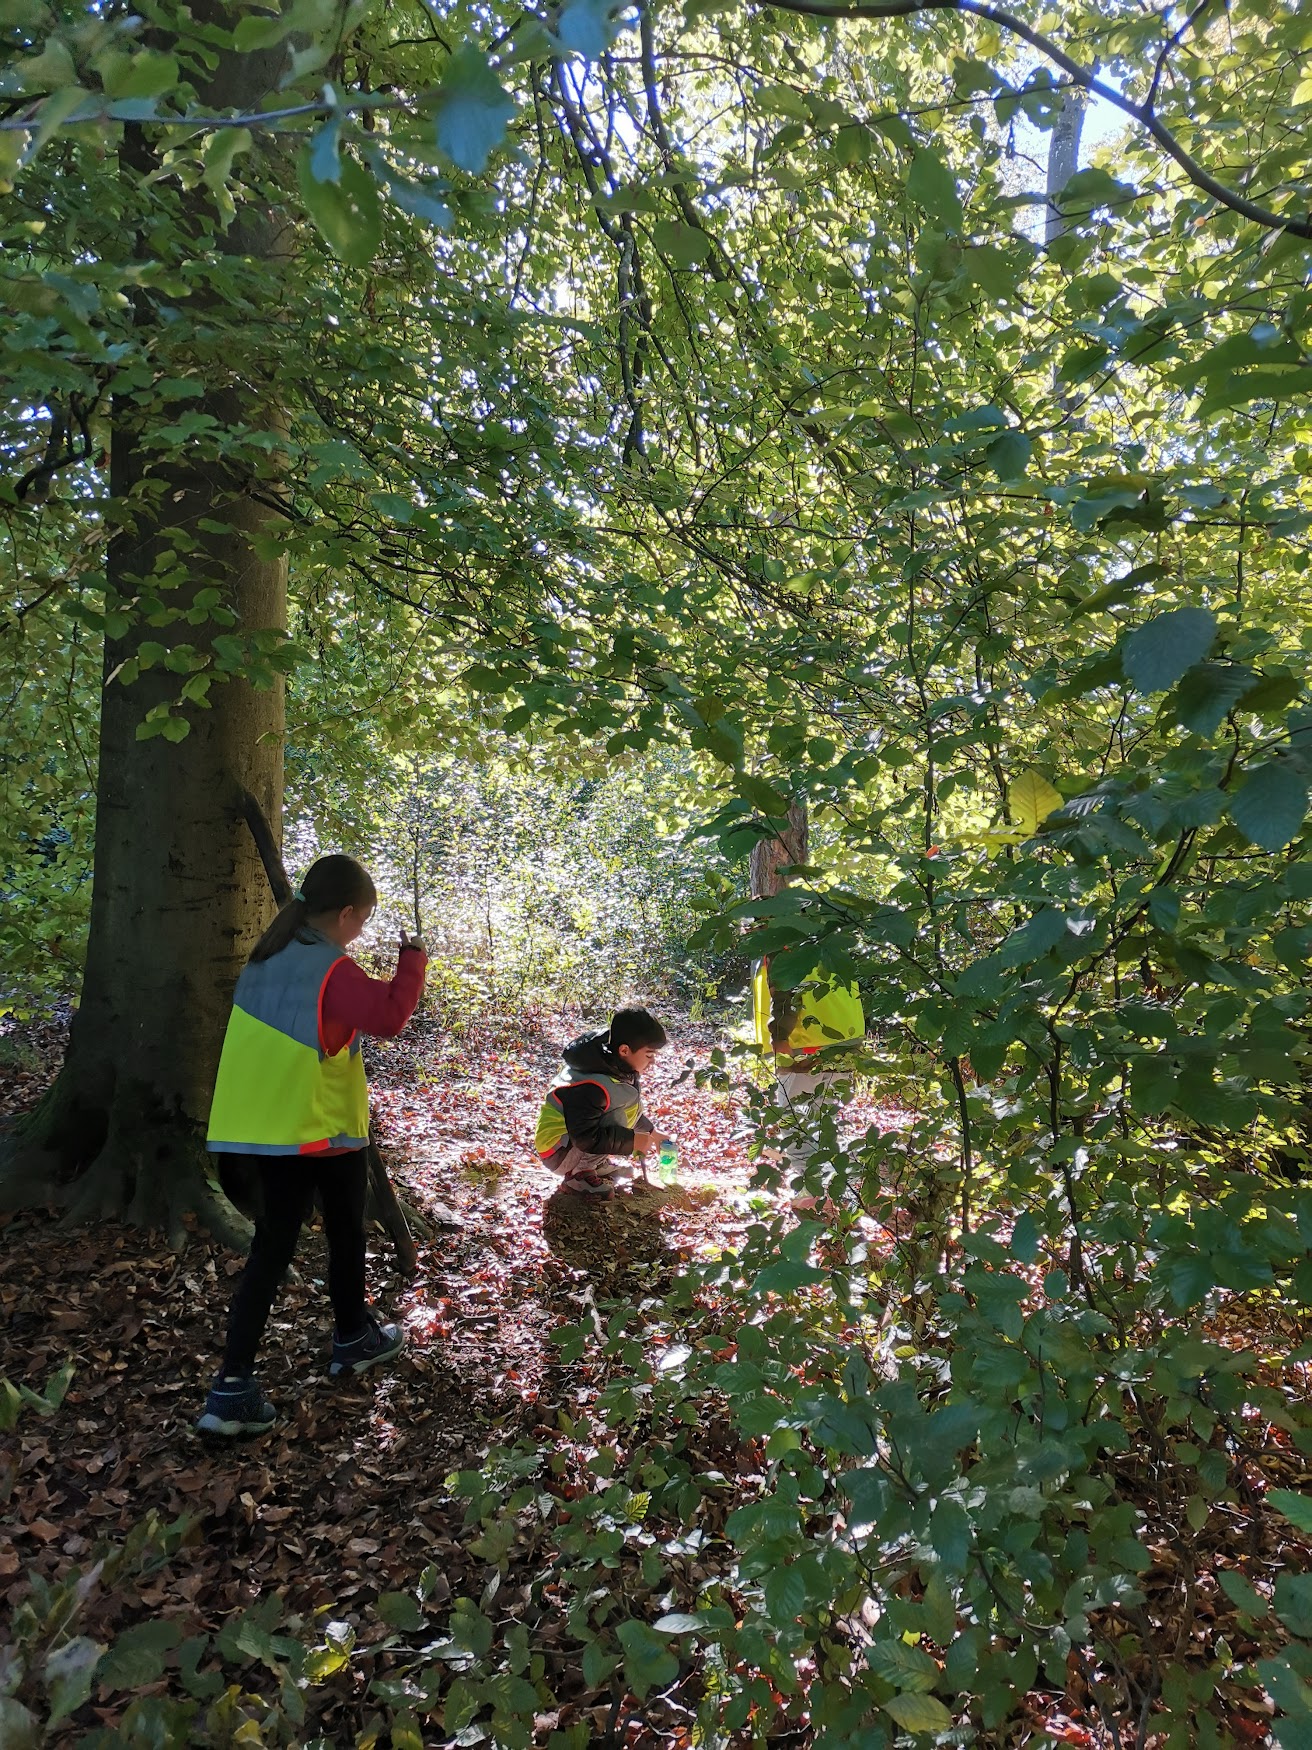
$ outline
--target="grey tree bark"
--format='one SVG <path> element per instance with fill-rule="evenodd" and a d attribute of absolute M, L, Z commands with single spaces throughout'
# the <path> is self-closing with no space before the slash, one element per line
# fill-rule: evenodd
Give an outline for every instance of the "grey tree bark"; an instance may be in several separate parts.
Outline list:
<path fill-rule="evenodd" d="M 192 405 L 215 422 L 203 439 L 159 444 L 154 429 L 175 415 L 152 411 L 149 387 L 127 387 L 112 400 L 106 599 L 129 613 L 128 630 L 105 641 L 90 941 L 80 1002 L 59 1081 L 10 1146 L 1 1188 L 9 1205 L 55 1200 L 76 1220 L 117 1212 L 183 1240 L 186 1215 L 239 1233 L 241 1224 L 210 1178 L 203 1134 L 233 983 L 272 910 L 258 850 L 243 818 L 241 797 L 249 792 L 270 822 L 282 821 L 284 716 L 283 683 L 257 688 L 242 674 L 211 686 L 208 707 L 184 706 L 189 731 L 180 742 L 137 734 L 149 710 L 176 701 L 183 676 L 155 662 L 129 686 L 116 676 L 143 658 L 143 643 L 187 644 L 209 654 L 216 636 L 286 629 L 286 563 L 265 542 L 279 520 L 266 474 L 256 493 L 242 433 L 282 431 L 276 311 L 238 316 L 227 302 L 235 274 L 251 288 L 275 284 L 271 271 L 287 258 L 291 237 L 276 209 L 247 201 L 228 230 L 217 227 L 208 189 L 145 180 L 161 168 L 151 144 L 135 125 L 127 129 L 119 165 L 141 221 L 125 252 L 144 258 L 162 246 L 190 256 L 192 293 L 169 297 L 166 313 L 148 291 L 136 294 L 135 335 L 158 368 L 205 383 Z M 226 53 L 201 94 L 206 107 L 255 108 L 276 83 L 279 55 Z M 209 589 L 236 617 L 232 626 L 208 620 L 200 593 Z M 168 623 L 151 626 L 135 606 L 153 597 L 166 606 Z"/>
<path fill-rule="evenodd" d="M 1061 112 L 1050 134 L 1046 181 L 1045 244 L 1049 245 L 1068 229 L 1069 221 L 1062 210 L 1059 197 L 1079 168 L 1080 144 L 1089 95 L 1082 87 L 1070 86 L 1064 92 Z"/>

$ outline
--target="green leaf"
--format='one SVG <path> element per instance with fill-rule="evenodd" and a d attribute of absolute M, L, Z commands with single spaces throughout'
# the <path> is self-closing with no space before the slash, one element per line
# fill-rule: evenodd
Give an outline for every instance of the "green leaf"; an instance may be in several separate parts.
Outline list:
<path fill-rule="evenodd" d="M 701 1617 L 691 1613 L 675 1612 L 664 1615 L 653 1624 L 654 1632 L 673 1635 L 699 1632 L 706 1626 Z"/>
<path fill-rule="evenodd" d="M 941 1574 L 934 1573 L 927 1584 L 923 1602 L 925 1630 L 931 1639 L 941 1647 L 947 1648 L 952 1641 L 957 1628 L 957 1611 L 950 1589 Z M 955 1506 L 964 1521 L 967 1517 L 957 1502 L 941 1501 L 938 1513 Z M 967 1558 L 963 1552 L 960 1562 L 955 1565 L 957 1571 L 964 1572 Z M 970 1525 L 967 1520 L 967 1537 Z"/>
<path fill-rule="evenodd" d="M 1011 1244 L 1011 1252 L 1022 1263 L 1032 1263 L 1038 1254 L 1040 1236 L 1037 1221 L 1031 1212 L 1025 1211 L 1017 1219 L 1014 1225 Z"/>
<path fill-rule="evenodd" d="M 1168 934 L 1174 931 L 1179 921 L 1181 906 L 1179 895 L 1167 888 L 1156 888 L 1149 894 L 1147 909 L 1149 917 L 1154 927 Z"/>
<path fill-rule="evenodd" d="M 779 818 L 786 818 L 789 810 L 789 799 L 766 781 L 750 773 L 740 772 L 735 774 L 734 785 L 736 792 L 764 815 Z"/>
<path fill-rule="evenodd" d="M 450 59 L 433 105 L 436 140 L 440 149 L 460 168 L 472 174 L 482 173 L 492 152 L 501 144 L 516 107 L 482 54 L 471 43 L 465 43 Z"/>
<path fill-rule="evenodd" d="M 1070 507 L 1070 514 L 1073 525 L 1080 533 L 1087 533 L 1115 512 L 1135 510 L 1141 506 L 1144 488 L 1125 484 L 1101 484 L 1094 482 L 1084 497 L 1075 500 Z"/>
<path fill-rule="evenodd" d="M 1218 1569 L 1216 1577 L 1220 1587 L 1235 1605 L 1249 1615 L 1259 1619 L 1268 1615 L 1270 1607 L 1246 1578 L 1233 1569 Z M 1273 1493 L 1288 1493 L 1288 1491 L 1273 1491 Z"/>
<path fill-rule="evenodd" d="M 883 1703 L 883 1708 L 900 1727 L 913 1733 L 946 1732 L 952 1727 L 952 1718 L 944 1704 L 936 1698 L 927 1694 L 904 1692 Z"/>
<path fill-rule="evenodd" d="M 1175 695 L 1176 717 L 1182 726 L 1195 734 L 1210 735 L 1216 731 L 1234 705 L 1253 687 L 1257 679 L 1253 670 L 1243 665 L 1203 662 L 1189 669 L 1181 679 Z"/>
<path fill-rule="evenodd" d="M 567 50 L 593 61 L 601 56 L 617 34 L 614 0 L 568 0 L 560 12 L 556 32 L 559 41 Z"/>
<path fill-rule="evenodd" d="M 391 1717 L 389 1729 L 390 1750 L 424 1750 L 424 1738 L 414 1711 L 407 1708 L 395 1712 Z"/>
<path fill-rule="evenodd" d="M 711 249 L 711 239 L 706 232 L 695 226 L 679 221 L 661 220 L 653 225 L 653 238 L 658 249 L 684 268 L 695 268 L 707 258 Z"/>
<path fill-rule="evenodd" d="M 753 1286 L 757 1293 L 771 1292 L 782 1294 L 790 1293 L 805 1285 L 824 1280 L 824 1271 L 802 1261 L 781 1259 L 763 1269 L 755 1278 Z"/>
<path fill-rule="evenodd" d="M 923 147 L 916 150 L 907 178 L 907 190 L 912 199 L 932 218 L 952 230 L 961 230 L 963 211 L 952 173 L 936 154 Z"/>
<path fill-rule="evenodd" d="M 1258 1660 L 1254 1667 L 1255 1673 L 1281 1711 L 1281 1715 L 1272 1724 L 1272 1739 L 1282 1750 L 1309 1750 L 1312 1745 L 1312 1688 L 1294 1668 L 1295 1660 L 1307 1671 L 1306 1659 L 1299 1648 L 1291 1647 L 1280 1656 Z"/>
<path fill-rule="evenodd" d="M 1308 808 L 1308 784 L 1285 764 L 1272 762 L 1252 772 L 1231 800 L 1229 810 L 1231 820 L 1250 841 L 1268 852 L 1277 851 L 1293 840 L 1302 827 Z"/>
<path fill-rule="evenodd" d="M 92 107 L 95 101 L 88 92 L 75 85 L 53 91 L 38 110 L 35 131 L 23 154 L 22 163 L 31 163 L 46 142 L 61 125 L 84 106 Z"/>
<path fill-rule="evenodd" d="M 604 1642 L 599 1639 L 589 1642 L 583 1651 L 582 1665 L 585 1682 L 592 1688 L 600 1687 L 621 1662 L 621 1655 L 607 1648 Z"/>
<path fill-rule="evenodd" d="M 463 1732 L 483 1705 L 481 1692 L 463 1677 L 456 1677 L 445 1699 L 443 1714 L 443 1725 L 447 1734 L 455 1736 Z"/>
<path fill-rule="evenodd" d="M 1130 634 L 1122 649 L 1122 665 L 1126 677 L 1141 693 L 1163 691 L 1172 686 L 1209 652 L 1216 635 L 1216 617 L 1208 610 L 1196 607 L 1185 607 L 1160 614 Z"/>
<path fill-rule="evenodd" d="M 376 182 L 366 169 L 353 158 L 342 158 L 338 182 L 319 181 L 311 167 L 309 147 L 303 149 L 298 159 L 298 180 L 303 201 L 315 225 L 335 255 L 350 266 L 365 267 L 373 258 L 382 240 L 382 214 Z"/>
<path fill-rule="evenodd" d="M 44 1729 L 29 1709 L 12 1697 L 0 1694 L 0 1745 L 5 1746 L 5 1750 L 36 1750 L 47 1741 Z"/>
<path fill-rule="evenodd" d="M 1256 367 L 1245 371 L 1223 376 L 1218 385 L 1209 391 L 1199 403 L 1194 416 L 1198 421 L 1206 420 L 1214 413 L 1255 400 L 1269 400 L 1275 402 L 1305 399 L 1312 390 L 1312 367 L 1285 364 L 1266 368 Z"/>
<path fill-rule="evenodd" d="M 166 1668 L 168 1654 L 177 1647 L 182 1637 L 181 1625 L 171 1619 L 155 1619 L 126 1629 L 100 1658 L 94 1680 L 112 1689 L 139 1689 L 158 1680 Z"/>
<path fill-rule="evenodd" d="M 205 144 L 202 157 L 203 164 L 202 182 L 214 192 L 226 187 L 236 157 L 250 149 L 253 143 L 253 134 L 247 128 L 227 128 L 216 131 Z"/>
<path fill-rule="evenodd" d="M 417 1601 L 409 1592 L 389 1592 L 379 1595 L 375 1607 L 376 1613 L 387 1626 L 406 1632 L 418 1632 L 426 1626 L 426 1618 Z"/>
<path fill-rule="evenodd" d="M 490 1650 L 495 1634 L 494 1625 L 470 1599 L 464 1597 L 456 1599 L 449 1625 L 451 1635 L 456 1644 L 482 1658 Z"/>
<path fill-rule="evenodd" d="M 1276 1579 L 1274 1593 L 1274 1608 L 1279 1619 L 1292 1633 L 1304 1638 L 1312 1638 L 1312 1575 L 1298 1575 L 1282 1574 Z"/>
<path fill-rule="evenodd" d="M 870 1413 L 864 1402 L 849 1403 L 835 1397 L 825 1397 L 816 1406 L 811 1432 L 820 1443 L 839 1452 L 870 1457 L 877 1449 L 877 1438 Z"/>
<path fill-rule="evenodd" d="M 1198 357 L 1174 368 L 1169 374 L 1170 382 L 1190 388 L 1204 378 L 1221 377 L 1228 379 L 1237 368 L 1256 363 L 1298 363 L 1301 357 L 1298 347 L 1287 340 L 1281 340 L 1279 333 L 1268 323 L 1266 333 L 1235 334 L 1218 343 Z"/>
<path fill-rule="evenodd" d="M 766 1610 L 773 1624 L 778 1628 L 787 1627 L 806 1609 L 807 1591 L 804 1577 L 797 1567 L 785 1566 L 774 1570 L 766 1576 L 763 1589 Z"/>
<path fill-rule="evenodd" d="M 340 112 L 334 114 L 320 130 L 309 144 L 309 171 L 316 182 L 337 184 L 341 175 L 340 142 L 342 119 Z"/>
<path fill-rule="evenodd" d="M 53 1412 L 62 1404 L 76 1372 L 76 1364 L 70 1360 L 63 1364 L 47 1383 L 41 1396 L 48 1412 Z"/>
<path fill-rule="evenodd" d="M 1202 1302 L 1216 1286 L 1216 1277 L 1211 1259 L 1197 1252 L 1192 1251 L 1165 1259 L 1161 1268 L 1171 1297 L 1177 1306 L 1184 1310 Z"/>
<path fill-rule="evenodd" d="M 12 71 L 21 90 L 32 94 L 46 93 L 75 84 L 77 77 L 76 67 L 70 50 L 61 37 L 52 35 L 45 42 L 39 54 L 13 63 Z"/>
<path fill-rule="evenodd" d="M 1277 671 L 1260 677 L 1250 692 L 1245 696 L 1244 703 L 1247 711 L 1270 716 L 1278 714 L 1301 695 L 1302 687 L 1299 678 L 1286 672 Z"/>
<path fill-rule="evenodd" d="M 663 1687 L 673 1681 L 679 1670 L 679 1659 L 670 1651 L 665 1641 L 660 1638 L 645 1624 L 630 1620 L 618 1625 L 617 1635 L 625 1650 L 625 1673 L 636 1694 L 641 1698 L 655 1688 Z"/>
<path fill-rule="evenodd" d="M 1089 167 L 1079 171 L 1069 179 L 1062 189 L 1057 203 L 1063 211 L 1077 210 L 1087 212 L 1099 206 L 1118 206 L 1136 197 L 1137 191 L 1134 186 L 1117 180 L 1104 169 Z"/>
<path fill-rule="evenodd" d="M 963 254 L 962 267 L 966 275 L 989 296 L 1000 299 L 1012 297 L 1016 294 L 1018 283 L 1029 269 L 1030 257 L 1028 252 L 1008 251 L 993 245 L 984 244 L 968 247 Z"/>
<path fill-rule="evenodd" d="M 1008 785 L 1007 797 L 1009 807 L 1017 828 L 1027 836 L 1035 833 L 1042 822 L 1063 806 L 1064 800 L 1059 791 L 1039 772 L 1027 769 Z"/>
<path fill-rule="evenodd" d="M 1266 1502 L 1275 1507 L 1301 1531 L 1312 1532 L 1312 1496 L 1287 1489 L 1270 1489 L 1265 1496 Z"/>
<path fill-rule="evenodd" d="M 381 172 L 388 195 L 395 204 L 410 215 L 441 230 L 449 229 L 453 218 L 451 208 L 442 197 L 447 192 L 445 184 L 435 180 L 423 183 L 406 178 L 386 167 Z"/>
<path fill-rule="evenodd" d="M 276 45 L 286 36 L 289 26 L 282 15 L 267 16 L 263 13 L 249 12 L 238 21 L 233 36 L 233 45 L 240 54 Z"/>
<path fill-rule="evenodd" d="M 1014 967 L 1029 964 L 1046 954 L 1066 937 L 1067 931 L 1066 915 L 1056 908 L 1046 907 L 1036 913 L 1024 924 L 1011 931 L 997 951 L 998 960 L 1003 966 Z"/>
<path fill-rule="evenodd" d="M 1005 82 L 992 66 L 977 59 L 957 57 L 952 62 L 952 77 L 958 94 L 966 98 L 982 91 L 993 95 Z"/>
<path fill-rule="evenodd" d="M 93 1674 L 104 1650 L 103 1645 L 83 1635 L 72 1639 L 47 1656 L 45 1663 L 45 1680 L 50 1709 L 47 1725 L 53 1726 L 65 1719 L 85 1703 L 90 1695 Z"/>
<path fill-rule="evenodd" d="M 875 1643 L 868 1651 L 868 1663 L 879 1675 L 902 1691 L 922 1695 L 932 1690 L 939 1674 L 938 1667 L 930 1656 L 922 1649 L 899 1640 Z"/>
<path fill-rule="evenodd" d="M 985 451 L 985 458 L 1000 481 L 1020 479 L 1025 473 L 1032 455 L 1032 442 L 1022 431 L 1011 430 L 996 438 Z"/>
<path fill-rule="evenodd" d="M 112 100 L 157 98 L 172 90 L 178 84 L 179 70 L 177 58 L 172 53 L 151 48 L 145 48 L 125 61 L 102 67 L 102 79 L 107 94 Z"/>

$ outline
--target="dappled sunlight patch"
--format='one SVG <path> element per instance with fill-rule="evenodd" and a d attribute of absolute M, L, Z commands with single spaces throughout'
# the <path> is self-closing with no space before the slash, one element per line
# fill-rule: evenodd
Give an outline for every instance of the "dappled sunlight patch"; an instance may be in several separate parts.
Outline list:
<path fill-rule="evenodd" d="M 554 1697 L 543 1733 L 605 1716 L 634 1744 L 665 1750 L 716 1695 L 781 1743 L 806 1742 L 849 1660 L 885 1673 L 889 1718 L 939 1730 L 973 1630 L 938 1579 L 978 1537 L 973 1503 L 1001 1465 L 1016 1465 L 1017 1517 L 1090 1539 L 1090 1564 L 1124 1562 L 1124 1585 L 1087 1592 L 1095 1655 L 1035 1661 L 1016 1628 L 976 1652 L 1020 1684 L 1015 1716 L 1052 1743 L 1106 1747 L 1102 1709 L 1182 1634 L 1191 1670 L 1270 1656 L 1291 1576 L 1312 1570 L 1312 1540 L 1278 1510 L 1312 1483 L 1297 1429 L 1275 1400 L 1302 1387 L 1298 1322 L 1258 1292 L 1217 1297 L 1196 1359 L 1143 1316 L 1112 1355 L 1098 1415 L 1075 1389 L 1105 1326 L 1069 1278 L 1066 1235 L 1043 1202 L 977 1211 L 969 1234 L 952 1219 L 942 1250 L 919 1250 L 947 1148 L 888 1107 L 845 1127 L 833 1160 L 850 1178 L 837 1198 L 767 1161 L 754 1181 L 743 1117 L 726 1098 L 680 1085 L 684 1131 L 696 1137 L 702 1098 L 742 1155 L 680 1141 L 680 1176 L 586 1203 L 507 1146 L 541 1089 L 524 1078 L 520 1115 L 506 1114 L 501 1048 L 461 1057 L 461 1099 L 495 1077 L 502 1136 L 450 1136 L 434 1114 L 455 1111 L 453 1094 L 389 1108 L 387 1156 L 409 1196 L 449 1203 L 464 1225 L 422 1241 L 417 1276 L 403 1283 L 371 1237 L 376 1304 L 405 1325 L 409 1347 L 392 1370 L 333 1385 L 323 1378 L 328 1318 L 320 1236 L 311 1231 L 272 1320 L 262 1374 L 285 1416 L 270 1440 L 239 1452 L 205 1452 L 189 1432 L 236 1261 L 203 1245 L 179 1260 L 138 1235 L 61 1236 L 46 1222 L 24 1227 L 62 1287 L 52 1315 L 40 1285 L 0 1276 L 4 1310 L 35 1333 L 31 1381 L 41 1387 L 66 1357 L 77 1367 L 65 1406 L 23 1431 L 15 1556 L 0 1586 L 71 1571 L 107 1529 L 123 1533 L 147 1510 L 202 1517 L 165 1566 L 88 1620 L 104 1636 L 172 1612 L 190 1625 L 210 1611 L 244 1622 L 262 1592 L 282 1615 L 243 1629 L 253 1647 L 287 1618 L 307 1646 L 323 1728 L 357 1719 L 364 1682 L 393 1718 L 462 1709 L 513 1674 L 525 1643 L 541 1658 Z M 1253 1688 L 1228 1675 L 1205 1700 L 1238 1742 L 1257 1741 L 1270 1717 Z M 1109 1426 L 1136 1424 L 1152 1372 L 1188 1385 L 1130 1443 Z M 1115 1282 L 1115 1250 L 1089 1237 L 1084 1267 Z M 1207 1428 L 1197 1380 L 1236 1401 Z M 1114 1498 L 1085 1508 L 1086 1470 Z M 1257 1356 L 1254 1384 L 1225 1382 Z"/>

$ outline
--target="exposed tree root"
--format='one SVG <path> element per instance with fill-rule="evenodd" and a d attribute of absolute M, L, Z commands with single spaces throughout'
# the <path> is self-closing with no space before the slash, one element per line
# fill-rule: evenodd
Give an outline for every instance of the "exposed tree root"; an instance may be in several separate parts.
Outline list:
<path fill-rule="evenodd" d="M 54 1154 L 21 1142 L 11 1136 L 0 1145 L 0 1212 L 13 1213 L 26 1209 L 52 1206 L 60 1202 L 58 1159 Z"/>
<path fill-rule="evenodd" d="M 39 1206 L 60 1208 L 63 1226 L 72 1227 L 117 1218 L 142 1228 L 163 1231 L 172 1250 L 182 1251 L 200 1228 L 243 1253 L 249 1247 L 252 1225 L 218 1185 L 198 1125 L 180 1115 L 162 1112 L 150 1093 L 119 1080 L 98 1105 L 75 1087 L 66 1069 L 38 1105 L 15 1125 L 0 1154 L 0 1207 L 10 1210 Z"/>
<path fill-rule="evenodd" d="M 62 1225 L 73 1227 L 116 1218 L 142 1228 L 163 1231 L 171 1248 L 181 1252 L 200 1229 L 242 1254 L 248 1250 L 259 1203 L 258 1186 L 238 1156 L 222 1160 L 207 1154 L 200 1126 L 180 1114 L 164 1111 L 151 1091 L 118 1077 L 93 1100 L 66 1067 L 40 1102 L 0 1142 L 0 1210 L 50 1206 L 62 1210 Z M 376 1220 L 393 1241 L 400 1273 L 411 1278 L 419 1267 L 416 1235 L 426 1239 L 451 1221 L 446 1211 L 430 1214 L 395 1193 L 376 1145 L 371 1145 L 367 1218 Z"/>
<path fill-rule="evenodd" d="M 162 1143 L 157 1129 L 152 1133 L 149 1149 L 114 1136 L 66 1192 L 63 1226 L 75 1226 L 115 1216 L 134 1226 L 163 1232 L 171 1249 L 181 1253 L 201 1229 L 242 1254 L 249 1248 L 253 1224 L 227 1197 L 214 1179 L 198 1131 L 179 1122 L 170 1141 L 168 1164 L 162 1166 L 157 1157 Z"/>

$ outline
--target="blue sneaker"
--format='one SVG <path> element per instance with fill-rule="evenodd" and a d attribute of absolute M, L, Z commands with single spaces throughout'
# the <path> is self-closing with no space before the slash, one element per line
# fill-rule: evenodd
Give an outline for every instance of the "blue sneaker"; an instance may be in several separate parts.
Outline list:
<path fill-rule="evenodd" d="M 274 1405 L 266 1399 L 253 1376 L 233 1378 L 219 1375 L 209 1392 L 204 1411 L 195 1426 L 199 1432 L 232 1438 L 260 1433 L 268 1430 L 277 1418 Z"/>
<path fill-rule="evenodd" d="M 329 1369 L 330 1375 L 336 1377 L 346 1373 L 358 1374 L 399 1354 L 404 1347 L 404 1333 L 396 1324 L 380 1322 L 367 1310 L 365 1326 L 359 1334 L 345 1341 L 334 1331 L 333 1353 Z"/>

